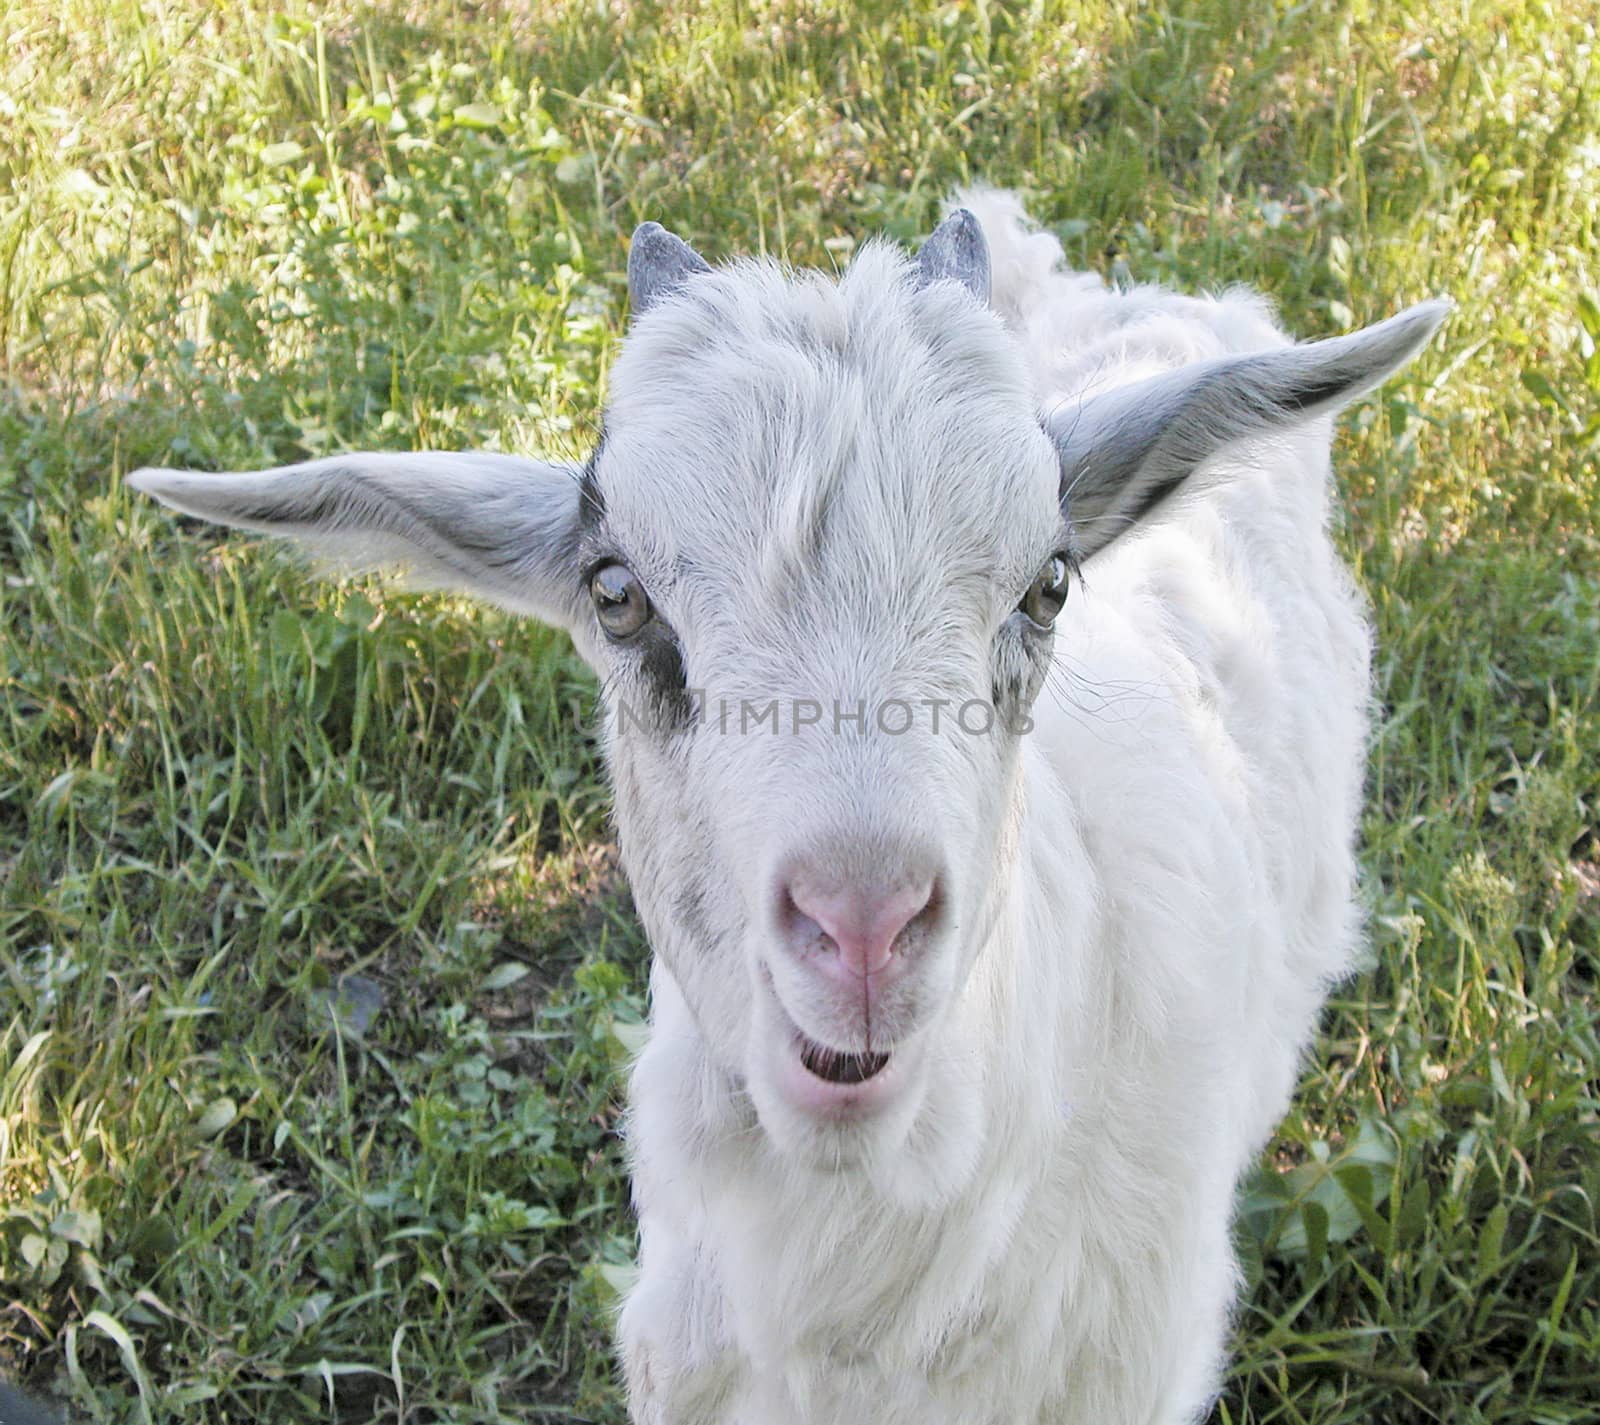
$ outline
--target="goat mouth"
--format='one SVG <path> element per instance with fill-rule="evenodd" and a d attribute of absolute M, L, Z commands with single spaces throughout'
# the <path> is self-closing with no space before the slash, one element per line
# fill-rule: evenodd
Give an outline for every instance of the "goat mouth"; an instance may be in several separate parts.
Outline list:
<path fill-rule="evenodd" d="M 887 1066 L 891 1057 L 889 1053 L 856 1053 L 834 1050 L 801 1036 L 800 1041 L 800 1060 L 807 1071 L 817 1078 L 833 1084 L 852 1085 L 863 1083 L 873 1078 Z"/>

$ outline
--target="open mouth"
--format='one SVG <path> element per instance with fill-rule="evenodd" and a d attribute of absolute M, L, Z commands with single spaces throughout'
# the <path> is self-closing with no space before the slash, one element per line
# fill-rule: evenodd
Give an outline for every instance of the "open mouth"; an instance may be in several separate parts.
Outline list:
<path fill-rule="evenodd" d="M 800 1039 L 800 1059 L 807 1071 L 816 1077 L 830 1083 L 842 1085 L 860 1084 L 873 1078 L 886 1067 L 890 1059 L 890 1053 L 855 1053 L 833 1050 L 817 1043 L 802 1035 Z"/>

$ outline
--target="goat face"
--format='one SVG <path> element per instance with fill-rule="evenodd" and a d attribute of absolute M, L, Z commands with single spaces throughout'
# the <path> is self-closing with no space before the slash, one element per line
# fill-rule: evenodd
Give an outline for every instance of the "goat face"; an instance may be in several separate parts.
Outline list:
<path fill-rule="evenodd" d="M 1018 740 L 1048 664 L 1052 622 L 1065 594 L 1072 554 L 1059 500 L 1059 454 L 1042 431 L 1015 345 L 958 281 L 918 284 L 918 272 L 888 249 L 868 250 L 839 285 L 751 264 L 696 279 L 639 321 L 615 370 L 605 438 L 587 473 L 582 561 L 595 605 L 591 649 L 608 693 L 608 754 L 626 863 L 650 935 L 726 1073 L 747 1085 L 764 1129 L 784 1148 L 829 1162 L 897 1144 L 915 1123 L 931 1060 L 953 1053 L 940 1034 L 992 918 L 995 887 L 1009 863 L 1006 830 L 1016 794 Z"/>

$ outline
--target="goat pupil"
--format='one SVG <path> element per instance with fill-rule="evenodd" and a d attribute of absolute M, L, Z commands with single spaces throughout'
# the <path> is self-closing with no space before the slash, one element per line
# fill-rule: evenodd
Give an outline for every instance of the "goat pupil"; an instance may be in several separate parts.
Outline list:
<path fill-rule="evenodd" d="M 590 592 L 601 624 L 612 637 L 625 638 L 637 633 L 650 619 L 650 603 L 639 580 L 625 565 L 609 564 L 598 569 L 590 579 Z"/>
<path fill-rule="evenodd" d="M 1019 606 L 1022 612 L 1035 623 L 1046 628 L 1052 624 L 1065 601 L 1069 576 L 1069 567 L 1065 557 L 1057 553 L 1051 558 L 1030 587 Z"/>

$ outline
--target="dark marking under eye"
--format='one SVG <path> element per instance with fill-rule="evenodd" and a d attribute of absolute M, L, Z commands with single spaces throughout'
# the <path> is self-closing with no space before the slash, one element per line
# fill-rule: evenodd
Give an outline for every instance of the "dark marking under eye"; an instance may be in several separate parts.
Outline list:
<path fill-rule="evenodd" d="M 708 911 L 709 900 L 708 889 L 703 880 L 692 876 L 680 890 L 675 899 L 675 907 L 678 918 L 689 938 L 699 948 L 710 949 L 717 939 L 711 927 Z"/>
<path fill-rule="evenodd" d="M 1011 616 L 1028 658 L 1023 668 L 1003 675 L 997 671 L 991 683 L 991 696 L 998 727 L 1019 731 L 1048 671 L 1053 641 L 1052 630 L 1039 628 L 1019 612 Z"/>
<path fill-rule="evenodd" d="M 675 636 L 657 619 L 640 632 L 636 640 L 640 668 L 653 702 L 656 726 L 663 734 L 683 731 L 693 721 L 695 706 L 686 686 L 686 673 L 681 651 Z"/>

